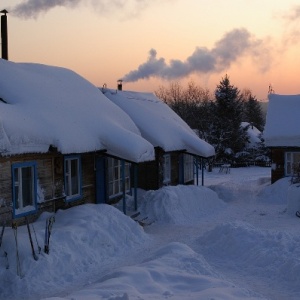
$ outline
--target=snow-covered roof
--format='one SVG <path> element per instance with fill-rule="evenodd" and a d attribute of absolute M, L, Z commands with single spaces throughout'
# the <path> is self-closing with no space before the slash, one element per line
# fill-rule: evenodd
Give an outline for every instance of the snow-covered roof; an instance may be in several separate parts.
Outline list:
<path fill-rule="evenodd" d="M 67 69 L 56 67 L 30 63 L 16 63 L 0 59 L 0 155 L 6 155 L 28 153 L 44 153 L 48 151 L 50 144 L 63 154 L 74 153 L 80 153 L 101 150 L 106 150 L 110 154 L 135 162 L 154 159 L 154 150 L 152 145 L 141 137 L 141 133 L 128 115 L 104 96 L 99 89 L 77 74 Z"/>
<path fill-rule="evenodd" d="M 241 125 L 244 128 L 248 126 L 247 130 L 247 134 L 249 138 L 249 142 L 247 146 L 249 148 L 257 147 L 260 142 L 261 144 L 261 137 L 260 139 L 261 132 L 253 125 L 252 125 L 248 122 L 242 122 Z"/>
<path fill-rule="evenodd" d="M 198 137 L 194 131 L 166 104 L 157 98 L 154 94 L 128 91 L 119 91 L 108 89 L 104 89 L 103 91 L 105 95 L 126 112 L 132 119 L 140 130 L 143 137 L 147 140 L 155 147 L 160 147 L 166 152 L 171 151 L 186 150 L 188 153 L 204 157 L 209 157 L 215 155 L 214 147 Z"/>
<path fill-rule="evenodd" d="M 266 123 L 264 133 L 264 137 L 266 146 L 271 147 L 282 147 L 287 146 L 296 147 L 300 147 L 300 125 L 299 121 L 300 115 L 300 95 L 287 95 L 269 94 L 269 102 L 266 119 Z"/>

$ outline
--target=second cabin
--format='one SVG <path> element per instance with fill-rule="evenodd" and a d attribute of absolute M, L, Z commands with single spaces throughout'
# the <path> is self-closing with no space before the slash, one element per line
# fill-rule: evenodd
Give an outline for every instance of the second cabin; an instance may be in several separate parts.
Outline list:
<path fill-rule="evenodd" d="M 140 131 L 143 138 L 152 144 L 155 150 L 155 160 L 151 161 L 143 162 L 138 165 L 138 187 L 146 190 L 157 189 L 165 185 L 190 184 L 194 184 L 196 165 L 200 164 L 201 160 L 214 156 L 215 152 L 214 147 L 198 137 L 194 131 L 166 104 L 159 99 L 152 93 L 148 93 L 125 91 L 121 89 L 115 90 L 104 88 L 102 91 L 106 97 L 128 114 Z"/>

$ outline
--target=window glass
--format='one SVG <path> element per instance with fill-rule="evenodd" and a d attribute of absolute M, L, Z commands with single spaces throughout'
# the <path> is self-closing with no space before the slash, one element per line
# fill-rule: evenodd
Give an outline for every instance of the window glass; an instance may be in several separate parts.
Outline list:
<path fill-rule="evenodd" d="M 26 206 L 33 205 L 33 193 L 34 195 L 33 186 L 33 168 L 31 167 L 23 167 L 21 172 L 22 176 L 21 181 L 22 179 L 22 194 L 23 204 L 24 208 Z"/>
<path fill-rule="evenodd" d="M 71 179 L 72 185 L 71 183 L 72 189 L 72 195 L 76 195 L 79 194 L 79 176 L 78 163 L 78 159 L 72 159 L 71 162 Z"/>
<path fill-rule="evenodd" d="M 65 160 L 65 189 L 66 199 L 69 200 L 74 200 L 81 196 L 81 184 L 80 163 L 80 158 L 78 157 L 66 157 Z"/>
<path fill-rule="evenodd" d="M 194 160 L 192 155 L 184 154 L 183 158 L 184 160 L 184 181 L 185 183 L 193 180 L 194 172 L 194 168 L 193 170 L 194 164 Z"/>
<path fill-rule="evenodd" d="M 17 210 L 20 206 L 19 203 L 19 199 L 21 199 L 20 195 L 19 194 L 19 168 L 14 168 L 14 175 L 13 173 L 14 181 L 14 186 L 13 184 L 14 192 L 14 199 L 15 207 Z M 21 202 L 21 206 L 22 208 L 22 204 Z"/>
<path fill-rule="evenodd" d="M 295 173 L 299 172 L 300 164 L 300 152 L 286 152 L 285 155 L 285 170 L 286 176 L 290 176 L 294 174 Z"/>
<path fill-rule="evenodd" d="M 113 190 L 113 182 L 109 182 L 109 195 L 113 195 L 114 191 Z"/>
<path fill-rule="evenodd" d="M 13 192 L 14 214 L 16 216 L 20 216 L 31 213 L 36 211 L 36 193 L 37 195 L 35 172 L 36 166 L 34 162 L 32 163 L 28 163 L 14 164 L 12 165 L 13 183 Z"/>
<path fill-rule="evenodd" d="M 125 192 L 129 192 L 130 190 L 130 163 L 126 162 L 122 163 L 122 160 L 120 160 L 113 158 L 108 158 L 108 167 L 109 193 L 109 197 L 112 198 L 121 194 L 122 194 L 123 190 L 122 183 L 123 185 L 122 170 L 122 169 L 124 165 L 125 179 Z"/>

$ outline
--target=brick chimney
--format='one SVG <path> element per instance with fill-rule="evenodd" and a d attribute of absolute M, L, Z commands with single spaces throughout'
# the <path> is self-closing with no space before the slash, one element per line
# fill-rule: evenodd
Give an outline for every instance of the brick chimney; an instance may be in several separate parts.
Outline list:
<path fill-rule="evenodd" d="M 7 20 L 7 15 L 8 11 L 4 9 L 5 10 L 0 11 L 3 15 L 1 15 L 1 34 L 2 52 L 2 59 L 4 59 L 8 60 L 8 37 Z"/>

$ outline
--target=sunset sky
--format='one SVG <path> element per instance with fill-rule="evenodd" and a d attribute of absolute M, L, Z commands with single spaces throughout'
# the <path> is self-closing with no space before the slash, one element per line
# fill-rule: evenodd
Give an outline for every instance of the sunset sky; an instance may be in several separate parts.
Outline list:
<path fill-rule="evenodd" d="M 166 86 L 173 81 L 179 81 L 184 85 L 187 81 L 191 80 L 212 92 L 225 74 L 229 75 L 231 83 L 241 90 L 248 88 L 260 100 L 266 100 L 270 83 L 277 94 L 300 94 L 300 2 L 295 0 L 135 0 L 2 0 L 0 9 L 8 9 L 9 60 L 17 62 L 32 62 L 65 67 L 75 71 L 99 87 L 105 84 L 110 88 L 116 87 L 117 79 L 124 79 L 124 89 L 129 90 L 154 92 L 161 85 Z"/>

